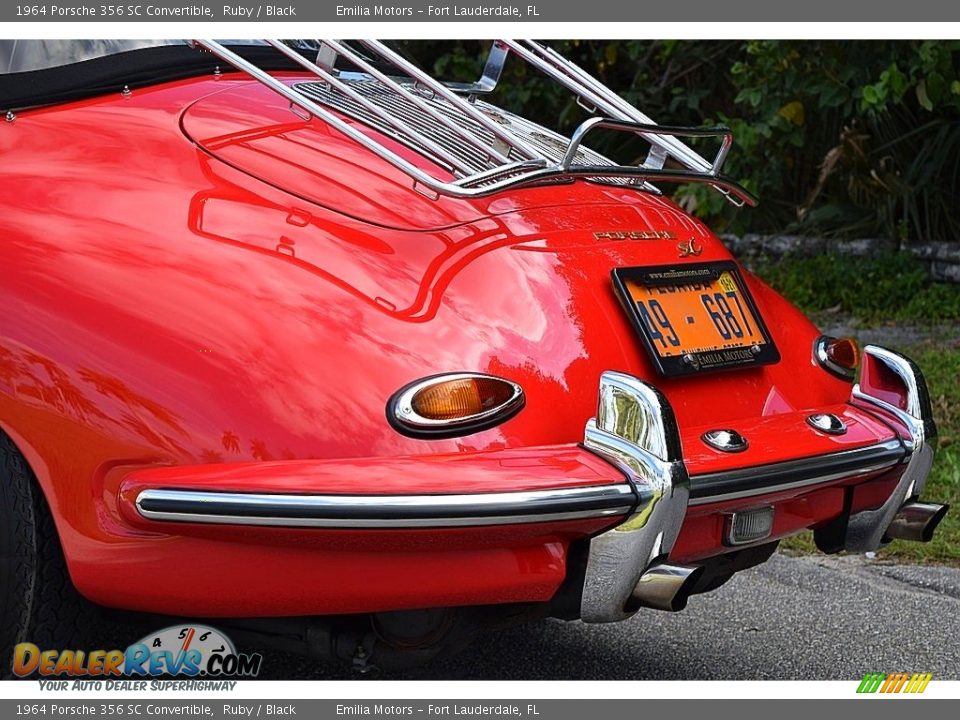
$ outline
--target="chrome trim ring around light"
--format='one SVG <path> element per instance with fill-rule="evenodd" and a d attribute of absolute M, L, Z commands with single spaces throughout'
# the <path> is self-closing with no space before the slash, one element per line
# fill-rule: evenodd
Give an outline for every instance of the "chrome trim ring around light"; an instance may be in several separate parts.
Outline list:
<path fill-rule="evenodd" d="M 525 403 L 524 392 L 519 384 L 497 376 L 475 372 L 458 372 L 433 375 L 414 382 L 402 388 L 390 398 L 387 408 L 387 417 L 393 427 L 402 433 L 427 439 L 461 436 L 489 428 L 507 420 L 521 410 Z M 493 380 L 512 387 L 512 394 L 508 400 L 494 407 L 466 418 L 443 420 L 427 418 L 417 413 L 413 407 L 413 400 L 417 393 L 436 384 L 471 379 Z"/>
<path fill-rule="evenodd" d="M 855 370 L 838 364 L 831 360 L 826 352 L 826 348 L 830 341 L 837 340 L 835 337 L 823 335 L 817 338 L 814 342 L 814 356 L 820 366 L 832 374 L 840 378 L 851 382 L 855 376 Z"/>
<path fill-rule="evenodd" d="M 628 374 L 605 372 L 601 375 L 597 417 L 587 423 L 584 442 L 585 447 L 622 470 L 627 476 L 639 500 L 632 514 L 621 524 L 591 539 L 581 598 L 581 620 L 592 623 L 620 621 L 632 615 L 636 608 L 632 595 L 643 573 L 652 565 L 668 556 L 678 535 L 686 513 L 689 490 L 689 479 L 682 458 L 679 432 L 673 411 L 664 395 L 654 387 Z"/>
<path fill-rule="evenodd" d="M 695 475 L 690 478 L 691 490 L 690 506 L 714 503 L 812 486 L 844 478 L 852 478 L 894 467 L 902 462 L 908 453 L 900 440 L 894 439 L 874 445 L 805 458 L 714 473 Z"/>
<path fill-rule="evenodd" d="M 894 491 L 879 509 L 856 513 L 849 518 L 845 541 L 845 549 L 858 552 L 873 551 L 887 542 L 886 532 L 904 503 L 919 497 L 926 483 L 935 455 L 937 431 L 933 417 L 929 394 L 923 374 L 914 362 L 901 354 L 878 346 L 868 345 L 863 350 L 863 363 L 874 361 L 881 363 L 902 380 L 906 396 L 905 409 L 894 406 L 883 399 L 871 396 L 857 384 L 852 391 L 852 403 L 876 415 L 890 417 L 906 430 L 908 436 L 902 439 L 910 452 L 909 461 Z"/>
<path fill-rule="evenodd" d="M 529 491 L 451 495 L 403 495 L 381 496 L 353 495 L 306 495 L 221 492 L 169 489 L 144 489 L 137 497 L 136 506 L 140 515 L 148 520 L 186 523 L 356 529 L 412 529 L 428 527 L 457 527 L 499 525 L 619 516 L 629 514 L 637 501 L 632 488 L 625 484 Z"/>

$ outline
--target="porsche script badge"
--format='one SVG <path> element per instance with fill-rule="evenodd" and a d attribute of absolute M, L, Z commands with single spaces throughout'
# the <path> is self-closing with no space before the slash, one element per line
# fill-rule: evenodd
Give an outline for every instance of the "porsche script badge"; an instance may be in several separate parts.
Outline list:
<path fill-rule="evenodd" d="M 627 230 L 622 231 L 616 230 L 611 231 L 598 231 L 593 233 L 595 240 L 630 240 L 675 239 L 676 235 L 670 231 Z"/>

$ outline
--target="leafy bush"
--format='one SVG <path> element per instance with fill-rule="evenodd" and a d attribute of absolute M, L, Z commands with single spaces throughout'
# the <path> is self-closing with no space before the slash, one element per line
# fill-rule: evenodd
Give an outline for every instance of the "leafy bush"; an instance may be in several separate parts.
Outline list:
<path fill-rule="evenodd" d="M 902 241 L 957 238 L 960 222 L 955 200 L 960 194 L 960 79 L 960 42 L 856 41 L 764 41 L 747 43 L 729 69 L 736 92 L 734 113 L 718 115 L 737 132 L 741 150 L 731 158 L 731 171 L 753 180 L 759 193 L 777 205 L 757 218 L 772 228 L 785 226 L 801 232 L 864 237 L 882 236 Z"/>
<path fill-rule="evenodd" d="M 558 41 L 548 43 L 592 73 L 660 123 L 698 125 L 726 123 L 734 130 L 737 144 L 726 165 L 727 173 L 761 196 L 761 208 L 738 212 L 702 184 L 679 187 L 676 199 L 720 231 L 747 232 L 793 231 L 832 236 L 894 238 L 903 244 L 929 240 L 957 241 L 960 231 L 960 73 L 960 41 Z M 559 85 L 543 81 L 525 62 L 509 61 L 503 81 L 491 100 L 543 122 L 569 130 L 586 115 Z M 445 78 L 471 80 L 478 78 L 488 44 L 477 41 L 451 42 L 405 43 L 405 49 Z M 641 159 L 644 145 L 619 133 L 597 134 L 597 149 L 620 159 Z"/>

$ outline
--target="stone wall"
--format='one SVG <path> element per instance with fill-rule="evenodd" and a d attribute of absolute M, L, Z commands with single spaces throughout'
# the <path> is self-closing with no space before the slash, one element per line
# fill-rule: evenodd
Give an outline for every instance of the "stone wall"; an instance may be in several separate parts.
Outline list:
<path fill-rule="evenodd" d="M 769 235 L 747 234 L 743 236 L 725 235 L 720 237 L 734 254 L 748 263 L 762 256 L 777 258 L 787 256 L 811 256 L 823 253 L 833 253 L 857 257 L 865 257 L 896 250 L 896 242 L 876 239 L 842 240 L 793 235 Z M 907 249 L 924 264 L 933 280 L 960 283 L 960 243 L 932 242 L 913 244 Z"/>

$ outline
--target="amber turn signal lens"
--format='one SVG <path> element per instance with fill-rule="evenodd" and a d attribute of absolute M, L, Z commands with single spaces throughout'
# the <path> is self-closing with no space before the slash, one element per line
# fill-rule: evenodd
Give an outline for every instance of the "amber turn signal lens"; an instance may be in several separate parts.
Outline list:
<path fill-rule="evenodd" d="M 477 373 L 453 373 L 426 378 L 402 389 L 395 394 L 388 405 L 387 415 L 395 429 L 415 437 L 450 437 L 467 434 L 491 427 L 509 418 L 522 408 L 524 401 L 523 390 L 515 383 L 498 377 Z"/>
<path fill-rule="evenodd" d="M 860 352 L 856 341 L 851 338 L 834 338 L 825 336 L 819 338 L 815 346 L 815 352 L 816 358 L 821 365 L 830 372 L 846 379 L 852 379 L 860 363 Z"/>
<path fill-rule="evenodd" d="M 451 420 L 468 418 L 484 412 L 509 401 L 514 393 L 513 387 L 507 382 L 493 378 L 477 377 L 455 380 L 442 381 L 419 391 L 412 397 L 412 408 L 420 416 L 435 420 Z"/>

